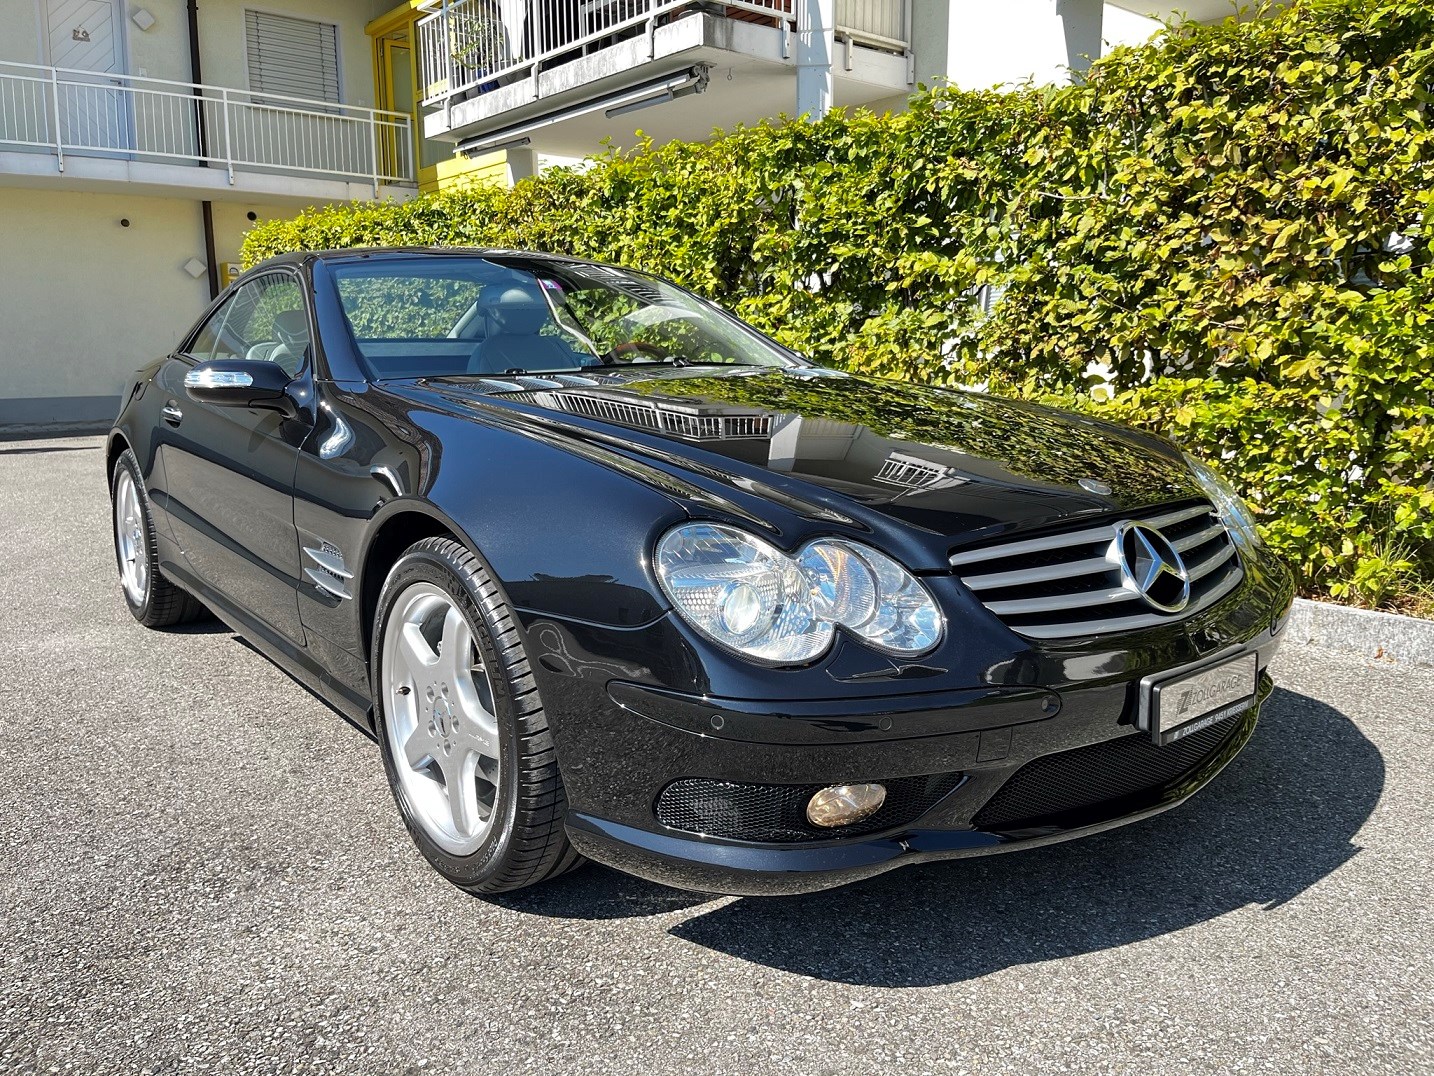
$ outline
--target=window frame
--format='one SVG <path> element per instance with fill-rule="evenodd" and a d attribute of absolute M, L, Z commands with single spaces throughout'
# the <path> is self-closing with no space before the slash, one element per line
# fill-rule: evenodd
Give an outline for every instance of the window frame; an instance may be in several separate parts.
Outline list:
<path fill-rule="evenodd" d="M 227 318 L 235 299 L 243 288 L 272 276 L 281 276 L 291 278 L 298 287 L 309 330 L 309 343 L 300 365 L 290 378 L 291 382 L 312 374 L 316 367 L 316 321 L 313 300 L 302 273 L 293 266 L 275 266 L 264 270 L 242 276 L 220 295 L 190 330 L 173 356 L 192 365 L 210 361 L 247 361 L 243 359 L 205 359 L 194 354 L 192 349 L 197 340 L 216 318 Z"/>

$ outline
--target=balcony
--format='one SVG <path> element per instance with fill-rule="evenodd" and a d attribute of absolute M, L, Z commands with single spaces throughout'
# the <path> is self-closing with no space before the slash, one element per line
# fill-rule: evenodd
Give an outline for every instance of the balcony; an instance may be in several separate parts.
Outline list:
<path fill-rule="evenodd" d="M 655 139 L 708 137 L 713 127 L 755 122 L 781 112 L 794 113 L 800 0 L 743 0 L 721 3 L 686 0 L 433 0 L 443 5 L 417 23 L 421 84 L 430 113 L 424 120 L 426 136 L 454 141 L 471 153 L 520 143 L 549 153 L 579 155 L 596 151 L 605 138 L 620 147 L 630 145 L 637 125 Z M 908 91 L 913 77 L 909 48 L 911 0 L 837 0 L 833 79 L 835 104 L 852 106 L 887 100 Z M 629 122 L 624 117 L 653 103 L 666 106 Z"/>
<path fill-rule="evenodd" d="M 11 183 L 44 186 L 62 182 L 77 189 L 111 189 L 122 182 L 130 191 L 212 198 L 267 197 L 353 201 L 377 196 L 382 192 L 405 193 L 414 183 L 411 118 L 400 113 L 218 87 L 123 75 L 0 62 L 0 178 Z"/>

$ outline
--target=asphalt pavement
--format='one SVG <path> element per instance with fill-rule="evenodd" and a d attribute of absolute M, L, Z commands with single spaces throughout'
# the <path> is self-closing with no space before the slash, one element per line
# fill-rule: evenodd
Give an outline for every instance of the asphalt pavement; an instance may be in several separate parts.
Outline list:
<path fill-rule="evenodd" d="M 1210 787 L 1181 809 L 1121 830 L 1045 849 L 899 871 L 844 889 L 802 898 L 724 898 L 682 893 L 591 866 L 545 887 L 487 901 L 462 894 L 429 870 L 409 843 L 387 792 L 376 747 L 217 623 L 162 634 L 137 627 L 123 606 L 115 576 L 98 438 L 0 443 L 0 1059 L 0 1072 L 87 1073 L 1022 1073 L 1428 1073 L 1434 1070 L 1434 771 L 1429 728 L 1434 670 L 1352 659 L 1319 649 L 1287 649 L 1276 670 L 1279 685 L 1250 748 Z"/>

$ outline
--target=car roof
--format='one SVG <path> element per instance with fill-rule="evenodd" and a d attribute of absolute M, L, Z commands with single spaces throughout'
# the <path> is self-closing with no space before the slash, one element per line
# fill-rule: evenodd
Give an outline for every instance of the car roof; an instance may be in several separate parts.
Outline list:
<path fill-rule="evenodd" d="M 599 264 L 591 261 L 544 252 L 497 248 L 472 247 L 396 246 L 381 247 L 361 247 L 291 252 L 277 255 L 255 265 L 254 269 L 287 265 L 297 265 L 315 261 L 330 263 L 404 258 L 414 256 L 451 257 L 455 256 L 521 258 L 580 264 Z"/>

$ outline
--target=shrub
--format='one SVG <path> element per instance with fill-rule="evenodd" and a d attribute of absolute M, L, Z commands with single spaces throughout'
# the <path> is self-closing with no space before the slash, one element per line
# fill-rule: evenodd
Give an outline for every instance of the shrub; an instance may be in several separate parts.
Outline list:
<path fill-rule="evenodd" d="M 522 247 L 588 256 L 652 270 L 714 298 L 818 360 L 869 373 L 1051 399 L 1160 431 L 1213 459 L 1252 498 L 1269 541 L 1299 567 L 1304 593 L 1378 605 L 1434 584 L 1434 366 L 1429 345 L 1434 283 L 1427 218 L 1434 151 L 1428 124 L 1434 73 L 1434 6 L 1418 0 L 1302 0 L 1260 21 L 1175 26 L 1154 45 L 1115 51 L 1078 86 L 1002 93 L 921 92 L 903 115 L 835 114 L 818 123 L 771 124 L 600 159 L 585 171 L 554 170 L 505 190 L 472 187 L 396 204 L 326 208 L 257 227 L 245 241 L 247 262 L 281 251 L 396 243 Z"/>

